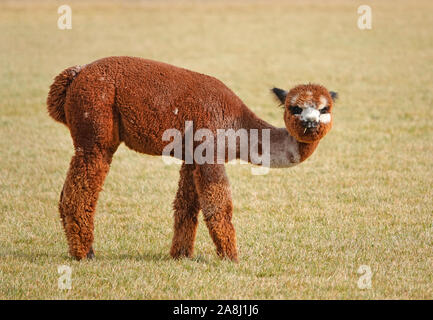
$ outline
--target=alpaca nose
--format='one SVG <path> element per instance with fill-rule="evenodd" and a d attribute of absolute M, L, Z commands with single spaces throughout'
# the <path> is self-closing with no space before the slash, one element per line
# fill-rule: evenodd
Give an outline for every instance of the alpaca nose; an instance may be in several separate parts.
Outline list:
<path fill-rule="evenodd" d="M 300 117 L 302 122 L 310 122 L 314 123 L 315 122 L 319 122 L 320 116 L 320 112 L 316 109 L 312 107 L 308 107 L 302 110 L 301 117 Z"/>

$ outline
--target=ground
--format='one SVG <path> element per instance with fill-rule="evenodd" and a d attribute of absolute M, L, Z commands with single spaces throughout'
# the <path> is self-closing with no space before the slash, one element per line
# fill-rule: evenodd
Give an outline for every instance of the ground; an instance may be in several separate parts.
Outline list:
<path fill-rule="evenodd" d="M 433 80 L 433 3 L 429 1 L 373 1 L 355 2 L 331 0 L 323 3 L 312 1 L 281 2 L 277 1 L 127 2 L 72 2 L 72 30 L 57 29 L 59 1 L 2 1 L 0 5 L 0 299 L 69 299 L 73 298 L 208 299 L 226 298 L 259 299 L 337 299 L 433 299 L 433 190 L 433 92 L 430 87 Z M 75 262 L 69 256 L 57 209 L 59 195 L 73 150 L 68 130 L 47 116 L 45 101 L 52 78 L 67 67 L 112 55 L 129 55 L 155 59 L 215 76 L 232 88 L 259 117 L 283 127 L 282 112 L 268 90 L 273 86 L 289 88 L 299 83 L 316 82 L 340 93 L 340 99 L 334 110 L 334 126 L 311 158 L 296 168 L 272 170 L 266 176 L 253 176 L 250 165 L 228 165 L 234 203 L 234 224 L 237 231 L 240 263 L 236 264 L 218 259 L 202 218 L 199 227 L 194 260 L 173 261 L 169 256 L 173 222 L 171 204 L 176 191 L 179 165 L 166 165 L 160 158 L 137 154 L 122 145 L 116 154 L 97 208 L 95 239 L 96 261 Z M 359 30 L 357 7 L 362 4 L 371 4 L 373 15 L 372 30 Z M 72 290 L 58 290 L 59 265 L 72 267 Z M 358 288 L 360 265 L 366 265 L 372 270 L 371 289 Z"/>

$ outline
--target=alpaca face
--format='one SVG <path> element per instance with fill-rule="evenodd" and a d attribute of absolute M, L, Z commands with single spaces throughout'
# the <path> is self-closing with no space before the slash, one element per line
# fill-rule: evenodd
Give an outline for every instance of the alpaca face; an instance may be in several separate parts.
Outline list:
<path fill-rule="evenodd" d="M 332 127 L 332 112 L 333 103 L 337 96 L 336 92 L 330 92 L 324 87 L 319 85 L 310 84 L 306 85 L 299 85 L 287 92 L 283 90 L 275 88 L 272 90 L 283 104 L 285 109 L 284 116 L 285 125 L 289 133 L 301 142 L 309 143 L 320 140 Z"/>

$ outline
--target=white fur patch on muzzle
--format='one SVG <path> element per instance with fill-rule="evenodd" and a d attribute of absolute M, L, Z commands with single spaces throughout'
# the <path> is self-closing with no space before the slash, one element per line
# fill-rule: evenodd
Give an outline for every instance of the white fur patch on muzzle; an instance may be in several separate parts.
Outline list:
<path fill-rule="evenodd" d="M 320 118 L 320 112 L 316 109 L 312 107 L 308 107 L 304 109 L 303 110 L 300 116 L 301 121 L 308 121 L 315 122 L 319 122 Z"/>

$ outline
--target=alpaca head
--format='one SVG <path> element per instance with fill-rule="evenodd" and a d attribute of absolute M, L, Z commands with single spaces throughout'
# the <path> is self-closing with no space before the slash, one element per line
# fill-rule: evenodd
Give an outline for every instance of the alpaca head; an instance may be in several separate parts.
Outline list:
<path fill-rule="evenodd" d="M 284 121 L 289 134 L 296 138 L 299 142 L 310 143 L 321 140 L 332 127 L 332 117 L 331 113 L 334 101 L 337 97 L 337 92 L 328 91 L 324 86 L 311 84 L 299 85 L 288 91 L 277 88 L 271 89 L 284 106 Z"/>

